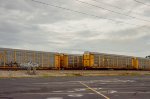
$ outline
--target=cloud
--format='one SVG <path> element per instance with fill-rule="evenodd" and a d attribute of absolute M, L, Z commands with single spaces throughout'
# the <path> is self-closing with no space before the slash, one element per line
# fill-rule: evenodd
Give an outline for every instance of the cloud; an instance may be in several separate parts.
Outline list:
<path fill-rule="evenodd" d="M 147 56 L 150 52 L 148 49 L 150 49 L 149 42 L 150 36 L 148 22 L 143 21 L 120 15 L 104 10 L 94 7 L 86 5 L 75 0 L 38 0 L 40 1 L 59 6 L 82 12 L 88 13 L 89 14 L 98 16 L 103 18 L 99 18 L 72 12 L 60 9 L 53 7 L 40 4 L 33 2 L 30 0 L 16 0 L 12 2 L 11 0 L 1 0 L 0 3 L 0 47 L 16 48 L 36 50 L 51 51 L 57 52 L 76 53 L 83 53 L 83 51 L 92 51 L 121 54 L 140 56 Z M 122 13 L 134 16 L 142 19 L 149 20 L 149 7 L 142 5 L 130 0 L 121 1 L 119 0 L 100 0 L 102 2 L 116 6 L 125 9 L 125 10 L 118 9 L 104 4 L 99 3 L 89 0 L 81 0 L 86 2 Z M 105 19 L 104 18 L 112 19 L 118 21 L 122 21 L 130 24 L 118 23 Z M 131 24 L 141 25 L 139 26 L 129 25 Z M 137 12 L 138 14 L 134 13 Z"/>

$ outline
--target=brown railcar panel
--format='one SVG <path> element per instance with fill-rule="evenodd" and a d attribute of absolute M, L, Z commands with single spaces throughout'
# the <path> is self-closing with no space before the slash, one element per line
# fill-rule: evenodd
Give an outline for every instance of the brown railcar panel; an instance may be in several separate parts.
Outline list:
<path fill-rule="evenodd" d="M 134 58 L 132 58 L 132 65 L 134 69 L 139 69 L 139 63 L 138 59 Z"/>
<path fill-rule="evenodd" d="M 61 68 L 70 69 L 75 69 L 82 68 L 82 57 L 83 56 L 79 55 L 74 54 L 76 55 L 72 54 L 65 54 L 61 55 Z"/>
<path fill-rule="evenodd" d="M 55 55 L 55 65 L 56 69 L 60 69 L 60 55 Z"/>

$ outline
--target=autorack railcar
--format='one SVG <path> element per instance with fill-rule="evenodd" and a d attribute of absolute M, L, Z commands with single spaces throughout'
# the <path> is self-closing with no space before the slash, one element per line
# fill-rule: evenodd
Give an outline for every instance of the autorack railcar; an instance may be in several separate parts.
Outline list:
<path fill-rule="evenodd" d="M 58 53 L 52 52 L 48 52 L 36 51 L 26 50 L 14 49 L 4 48 L 0 48 L 0 68 L 21 68 L 20 65 L 20 64 L 24 64 L 30 61 L 31 62 L 37 63 L 39 65 L 39 69 L 59 69 L 60 67 L 60 55 Z"/>
<path fill-rule="evenodd" d="M 61 60 L 60 64 L 61 64 L 60 68 L 63 69 L 82 69 L 83 68 L 82 59 L 82 55 L 80 54 L 61 54 Z"/>
<path fill-rule="evenodd" d="M 83 55 L 83 64 L 84 68 L 88 68 L 91 69 L 89 68 L 105 69 L 138 69 L 138 61 L 135 57 L 131 56 L 120 55 L 110 54 L 103 53 L 91 52 L 85 52 Z"/>
<path fill-rule="evenodd" d="M 137 57 L 138 65 L 138 69 L 143 70 L 150 70 L 150 59 L 146 58 Z"/>
<path fill-rule="evenodd" d="M 126 69 L 131 70 L 131 69 L 142 70 L 150 70 L 150 59 L 148 58 L 136 57 L 132 56 L 118 55 L 114 54 L 110 54 L 94 52 L 84 52 L 84 54 L 68 54 L 53 52 L 34 51 L 28 50 L 13 49 L 5 48 L 0 48 L 0 68 L 21 68 L 21 64 L 25 64 L 29 62 L 29 61 L 35 63 L 39 65 L 38 69 L 94 69 L 122 69 L 122 70 Z"/>

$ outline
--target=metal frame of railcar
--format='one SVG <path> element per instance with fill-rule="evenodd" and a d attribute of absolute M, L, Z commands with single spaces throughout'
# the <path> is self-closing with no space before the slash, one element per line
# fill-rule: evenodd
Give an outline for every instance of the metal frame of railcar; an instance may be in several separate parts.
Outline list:
<path fill-rule="evenodd" d="M 1 55 L 0 60 L 1 65 L 0 68 L 3 69 L 13 68 L 17 68 L 19 69 L 19 64 L 24 63 L 28 61 L 39 62 L 37 63 L 41 66 L 37 69 L 59 69 L 60 67 L 60 55 L 58 53 L 54 52 L 50 52 L 38 51 L 28 50 L 16 49 L 4 48 L 0 48 L 0 57 Z M 14 64 L 12 64 L 12 66 L 7 65 L 11 63 L 11 62 L 13 63 L 17 63 L 18 65 L 18 66 L 14 66 Z M 52 59 L 53 61 L 50 60 Z"/>
<path fill-rule="evenodd" d="M 83 62 L 84 68 L 92 68 L 107 69 L 138 69 L 137 65 L 136 67 L 135 64 L 135 57 L 131 56 L 120 55 L 112 54 L 101 53 L 95 52 L 85 52 L 83 56 Z"/>
<path fill-rule="evenodd" d="M 140 70 L 150 70 L 150 59 L 146 58 L 137 57 L 138 62 L 138 66 Z"/>
<path fill-rule="evenodd" d="M 82 55 L 80 54 L 70 54 L 62 53 L 61 56 L 61 64 L 60 68 L 63 69 L 82 69 L 83 68 L 83 64 L 82 61 L 83 63 L 82 59 Z"/>

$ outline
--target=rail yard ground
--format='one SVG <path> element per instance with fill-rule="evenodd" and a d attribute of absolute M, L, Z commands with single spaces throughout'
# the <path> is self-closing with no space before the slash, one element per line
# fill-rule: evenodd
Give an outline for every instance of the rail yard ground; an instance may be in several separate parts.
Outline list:
<path fill-rule="evenodd" d="M 116 75 L 120 76 L 124 76 L 131 75 L 129 76 L 144 75 L 150 75 L 150 71 L 141 71 L 125 70 L 38 70 L 37 69 L 36 74 L 32 74 L 32 71 L 30 71 L 31 73 L 29 74 L 27 70 L 16 70 L 18 71 L 12 70 L 1 70 L 0 73 L 0 78 L 10 78 L 15 77 L 13 78 L 18 77 L 51 77 L 66 76 L 118 76 Z"/>
<path fill-rule="evenodd" d="M 36 72 L 36 76 L 34 73 L 33 75 L 31 70 L 31 73 L 32 74 L 28 74 L 27 70 L 16 70 L 18 71 L 12 70 L 0 70 L 0 78 L 10 78 L 14 77 L 14 78 L 18 77 L 22 78 L 20 77 L 51 77 L 66 76 L 129 76 L 127 75 L 132 76 L 148 75 L 150 75 L 150 71 L 139 71 L 133 70 L 135 71 L 131 70 L 37 70 Z"/>
<path fill-rule="evenodd" d="M 36 74 L 31 73 L 34 71 L 30 71 L 30 72 L 29 74 L 27 70 L 0 70 L 0 78 L 13 78 L 20 77 L 18 78 L 23 77 L 51 77 L 66 76 L 129 76 L 127 75 L 133 76 L 148 75 L 150 75 L 150 71 L 139 71 L 133 70 L 135 71 L 131 70 L 38 70 L 37 69 Z"/>
<path fill-rule="evenodd" d="M 149 99 L 150 95 L 150 76 L 146 75 L 148 76 L 79 76 L 61 77 L 35 78 L 4 78 L 0 79 L 0 99 Z"/>

